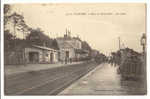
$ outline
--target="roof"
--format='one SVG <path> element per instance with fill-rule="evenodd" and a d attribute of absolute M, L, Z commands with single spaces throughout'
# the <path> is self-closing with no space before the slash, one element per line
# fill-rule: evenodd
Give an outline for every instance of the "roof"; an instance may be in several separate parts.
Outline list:
<path fill-rule="evenodd" d="M 88 53 L 88 51 L 80 49 L 75 49 L 75 52 L 80 54 L 84 54 Z"/>
<path fill-rule="evenodd" d="M 65 48 L 75 48 L 63 38 L 59 38 L 57 39 L 56 39 L 58 46 L 60 49 Z"/>
<path fill-rule="evenodd" d="M 46 50 L 53 51 L 57 51 L 57 50 L 47 47 L 43 46 L 33 45 L 31 46 L 33 47 Z"/>
<path fill-rule="evenodd" d="M 61 48 L 71 48 L 78 49 L 78 48 L 75 43 L 76 43 L 76 40 L 80 41 L 78 39 L 74 38 L 67 38 L 69 39 L 65 38 L 57 38 L 56 41 L 57 39 L 57 43 L 60 49 Z"/>
<path fill-rule="evenodd" d="M 127 53 L 131 53 L 131 55 L 141 55 L 141 54 L 135 51 L 134 50 L 129 48 L 124 48 L 126 49 L 122 49 L 122 51 Z"/>
<path fill-rule="evenodd" d="M 62 48 L 64 49 L 67 48 L 74 48 L 72 45 L 66 42 L 62 42 L 58 44 L 59 48 L 63 49 Z"/>

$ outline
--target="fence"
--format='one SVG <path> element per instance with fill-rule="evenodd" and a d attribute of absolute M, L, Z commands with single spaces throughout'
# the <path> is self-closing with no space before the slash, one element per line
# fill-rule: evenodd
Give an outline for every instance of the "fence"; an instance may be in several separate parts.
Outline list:
<path fill-rule="evenodd" d="M 7 52 L 4 52 L 4 64 L 7 65 L 17 65 L 24 64 L 23 55 L 23 51 L 11 51 Z"/>

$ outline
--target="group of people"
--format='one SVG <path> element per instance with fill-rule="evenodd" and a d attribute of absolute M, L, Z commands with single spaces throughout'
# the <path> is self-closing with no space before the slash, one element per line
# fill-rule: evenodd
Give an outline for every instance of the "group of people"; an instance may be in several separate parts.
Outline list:
<path fill-rule="evenodd" d="M 121 58 L 115 56 L 111 56 L 109 60 L 108 61 L 109 64 L 110 62 L 111 66 L 115 66 L 120 65 L 121 59 Z"/>

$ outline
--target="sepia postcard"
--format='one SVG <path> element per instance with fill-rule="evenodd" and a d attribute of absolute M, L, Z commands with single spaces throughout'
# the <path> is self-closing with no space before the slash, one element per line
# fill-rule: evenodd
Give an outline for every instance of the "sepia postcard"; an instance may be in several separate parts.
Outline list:
<path fill-rule="evenodd" d="M 147 38 L 146 31 L 146 3 L 15 3 L 11 4 L 4 4 L 3 14 L 4 20 L 3 30 L 4 36 L 4 92 L 5 96 L 19 96 L 44 95 L 48 96 L 55 95 L 118 95 L 147 95 L 147 77 L 146 73 L 147 69 L 146 64 L 147 46 L 146 42 Z"/>

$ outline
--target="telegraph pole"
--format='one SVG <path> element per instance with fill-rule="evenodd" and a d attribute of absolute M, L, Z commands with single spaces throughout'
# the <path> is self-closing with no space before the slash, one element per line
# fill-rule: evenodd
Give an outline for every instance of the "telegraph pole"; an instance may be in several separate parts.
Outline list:
<path fill-rule="evenodd" d="M 118 37 L 119 45 L 119 50 L 121 49 L 120 46 L 121 48 L 120 43 L 120 37 Z"/>

